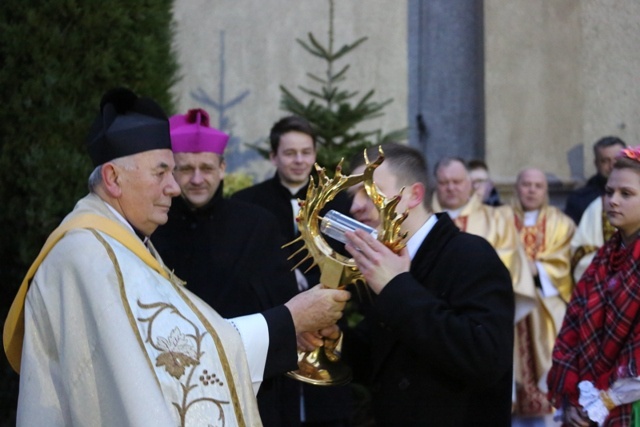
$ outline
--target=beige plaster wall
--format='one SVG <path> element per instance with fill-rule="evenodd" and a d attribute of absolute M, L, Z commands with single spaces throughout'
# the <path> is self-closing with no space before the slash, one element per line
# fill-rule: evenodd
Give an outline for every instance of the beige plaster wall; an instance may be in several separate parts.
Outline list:
<path fill-rule="evenodd" d="M 636 0 L 484 0 L 485 15 L 486 156 L 493 175 L 499 183 L 510 185 L 518 171 L 526 166 L 540 167 L 566 186 L 572 186 L 594 173 L 591 145 L 602 135 L 616 134 L 634 146 L 640 144 L 640 55 L 640 3 Z M 297 86 L 316 87 L 305 72 L 324 73 L 324 63 L 306 53 L 295 41 L 311 32 L 323 43 L 327 42 L 329 1 L 245 0 L 175 0 L 176 33 L 175 44 L 183 76 L 174 89 L 180 110 L 201 106 L 211 111 L 213 124 L 218 125 L 219 116 L 215 109 L 193 98 L 198 91 L 219 104 L 224 104 L 233 139 L 228 151 L 246 153 L 246 144 L 263 141 L 273 122 L 286 114 L 279 107 L 281 83 L 303 97 Z M 335 0 L 335 45 L 340 46 L 367 35 L 370 39 L 338 65 L 351 64 L 347 83 L 350 89 L 365 91 L 375 87 L 377 101 L 394 98 L 385 116 L 368 124 L 386 131 L 407 126 L 407 2 L 384 0 Z M 248 164 L 246 169 L 260 179 L 273 171 L 268 161 L 258 160 Z"/>
<path fill-rule="evenodd" d="M 511 182 L 519 170 L 528 165 L 539 167 L 566 183 L 578 182 L 594 173 L 592 143 L 603 135 L 618 135 L 634 146 L 640 144 L 640 87 L 639 83 L 640 57 L 640 3 L 636 0 L 485 0 L 486 108 L 486 150 L 488 163 L 497 182 Z"/>
<path fill-rule="evenodd" d="M 297 86 L 319 88 L 305 74 L 310 71 L 322 75 L 325 71 L 325 62 L 312 56 L 296 43 L 297 38 L 307 40 L 307 33 L 312 32 L 324 45 L 328 44 L 329 2 L 318 0 L 295 1 L 285 0 L 176 0 L 174 7 L 176 26 L 175 46 L 182 69 L 182 78 L 174 88 L 180 111 L 199 106 L 211 112 L 213 125 L 218 126 L 219 115 L 211 107 L 195 100 L 191 93 L 200 91 L 217 102 L 227 104 L 244 94 L 244 98 L 235 105 L 229 105 L 226 112 L 230 121 L 234 147 L 230 146 L 226 151 L 247 150 L 243 143 L 263 141 L 272 124 L 287 113 L 279 109 L 281 84 L 307 100 Z M 370 37 L 367 41 L 339 62 L 338 66 L 351 64 L 345 84 L 352 90 L 359 90 L 362 95 L 372 88 L 376 88 L 375 101 L 382 101 L 391 98 L 395 99 L 385 110 L 385 115 L 368 126 L 389 131 L 407 126 L 407 5 L 405 1 L 367 0 L 336 0 L 335 5 L 335 29 L 334 46 L 338 48 L 363 36 Z M 272 174 L 273 170 L 268 162 L 260 160 L 248 164 L 246 169 L 259 177 Z"/>
<path fill-rule="evenodd" d="M 636 0 L 590 0 L 584 2 L 582 15 L 585 22 L 581 32 L 584 42 L 582 62 L 584 75 L 582 81 L 585 105 L 582 130 L 587 142 L 595 141 L 604 134 L 617 134 L 629 144 L 635 146 L 640 145 L 640 2 Z M 591 151 L 591 145 L 587 144 L 589 152 L 586 161 L 591 171 L 593 158 Z"/>

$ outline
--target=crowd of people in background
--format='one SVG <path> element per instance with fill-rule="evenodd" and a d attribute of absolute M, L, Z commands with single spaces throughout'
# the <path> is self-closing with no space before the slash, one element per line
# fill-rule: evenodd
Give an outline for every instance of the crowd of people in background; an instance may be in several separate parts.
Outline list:
<path fill-rule="evenodd" d="M 559 402 L 549 399 L 547 376 L 553 364 L 552 353 L 575 285 L 597 251 L 616 231 L 609 224 L 603 198 L 608 177 L 625 143 L 617 137 L 605 137 L 595 143 L 593 148 L 597 173 L 586 184 L 569 195 L 564 211 L 549 203 L 548 183 L 545 171 L 532 167 L 524 168 L 517 176 L 512 200 L 503 202 L 491 179 L 486 162 L 477 159 L 443 158 L 437 162 L 434 173 L 436 187 L 431 190 L 423 177 L 404 173 L 401 180 L 391 173 L 380 176 L 380 171 L 376 171 L 376 184 L 382 187 L 390 180 L 410 186 L 420 182 L 424 191 L 417 206 L 426 206 L 427 212 L 445 212 L 459 230 L 480 236 L 490 243 L 510 275 L 514 301 L 512 359 L 512 388 L 509 415 L 511 425 L 560 425 L 564 412 L 553 407 Z M 403 424 L 417 419 L 440 423 L 456 419 L 451 414 L 454 406 L 464 421 L 462 397 L 458 396 L 455 406 L 439 403 L 433 406 L 422 404 L 423 416 L 411 402 L 410 394 L 402 393 L 411 381 L 421 384 L 412 388 L 417 400 L 429 394 L 425 390 L 433 380 L 422 377 L 395 379 L 396 383 L 380 384 L 384 380 L 383 367 L 376 367 L 366 375 L 357 377 L 372 389 L 374 418 L 380 425 Z M 367 331 L 365 342 L 356 340 L 358 349 L 367 348 L 374 353 L 380 344 L 371 347 L 370 340 L 375 342 L 386 335 L 384 330 L 375 329 L 377 322 L 386 325 L 393 322 L 381 310 L 383 303 L 379 294 L 369 317 L 378 321 L 364 322 L 359 327 Z M 351 216 L 370 226 L 379 226 L 375 219 L 375 211 L 352 193 Z M 268 185 L 284 185 L 286 173 L 276 162 L 276 175 L 271 180 L 239 193 L 251 194 L 273 203 L 274 198 L 258 188 Z M 390 152 L 388 161 L 392 171 L 398 156 L 393 145 L 382 146 Z M 420 346 L 414 341 L 421 335 L 411 329 L 411 323 L 404 318 L 403 328 L 409 330 L 413 346 Z M 346 355 L 354 358 L 356 367 L 369 365 L 354 355 L 353 347 L 347 345 Z M 395 360 L 391 365 L 396 375 L 397 366 L 412 366 L 412 360 Z M 438 370 L 438 362 L 421 353 L 420 360 Z M 292 199 L 304 199 L 304 195 L 292 187 L 287 195 Z M 352 163 L 352 172 L 362 172 L 362 161 L 356 158 Z M 458 331 L 447 334 L 449 341 L 455 342 L 454 336 L 465 336 Z M 304 164 L 303 156 L 299 156 L 289 167 Z M 413 206 L 408 211 L 414 217 L 424 220 Z M 494 396 L 493 407 L 497 415 L 500 399 Z M 393 308 L 402 307 L 406 295 L 402 295 Z M 445 396 L 444 385 L 430 385 Z M 488 418 L 477 411 L 472 419 Z M 346 342 L 351 343 L 354 332 L 348 332 Z M 387 345 L 402 346 L 402 340 L 395 338 L 396 343 Z M 437 337 L 425 335 L 432 343 L 437 342 Z M 473 311 L 467 306 L 464 315 L 471 316 Z M 295 218 L 295 202 L 293 211 L 287 211 L 290 217 Z M 444 356 L 446 346 L 436 346 Z M 305 169 L 308 175 L 312 170 L 309 161 Z M 301 179 L 297 185 L 308 184 L 308 179 Z M 363 252 L 358 251 L 352 254 L 356 260 Z M 501 425 L 493 419 L 486 425 Z M 500 365 L 495 359 L 491 364 L 494 368 Z M 441 260 L 453 271 L 449 261 Z M 392 191 L 399 191 L 399 187 L 391 185 Z M 404 158 L 403 167 L 411 163 Z M 370 150 L 369 157 L 375 157 L 375 152 Z M 413 411 L 400 411 L 409 406 Z M 428 201 L 429 189 L 433 196 Z"/>
<path fill-rule="evenodd" d="M 339 341 L 344 360 L 353 367 L 354 379 L 366 388 L 370 400 L 368 425 L 501 426 L 628 426 L 640 413 L 640 245 L 640 148 L 630 148 L 618 137 L 603 137 L 593 145 L 597 173 L 567 198 L 564 210 L 550 204 L 547 173 L 533 165 L 518 172 L 511 200 L 501 200 L 485 162 L 479 159 L 438 158 L 431 180 L 422 153 L 404 144 L 387 143 L 358 154 L 350 161 L 350 173 L 361 174 L 382 149 L 384 160 L 372 175 L 378 191 L 388 196 L 402 194 L 395 211 L 409 214 L 402 224 L 406 246 L 397 253 L 363 230 L 348 231 L 342 252 L 351 256 L 371 292 L 356 305 L 361 319 L 355 326 L 339 319 L 348 298 L 358 294 L 321 288 L 318 267 L 303 271 L 281 246 L 299 236 L 296 215 L 308 192 L 317 150 L 314 127 L 302 117 L 288 116 L 275 123 L 270 132 L 270 159 L 276 170 L 273 178 L 223 198 L 227 135 L 211 126 L 207 111 L 198 108 L 167 118 L 158 105 L 123 88 L 106 93 L 87 141 L 95 169 L 89 180 L 91 190 L 48 241 L 22 286 L 5 327 L 5 348 L 13 367 L 21 373 L 18 425 L 219 425 L 342 427 L 354 425 L 351 387 L 319 387 L 298 382 L 284 375 L 297 367 L 297 350 L 321 345 L 327 340 Z M 373 228 L 380 227 L 382 217 L 361 183 L 339 194 L 326 206 Z"/>

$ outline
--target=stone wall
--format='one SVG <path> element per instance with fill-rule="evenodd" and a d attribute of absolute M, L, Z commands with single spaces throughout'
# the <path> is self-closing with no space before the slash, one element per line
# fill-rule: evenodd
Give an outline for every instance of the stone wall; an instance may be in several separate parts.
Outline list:
<path fill-rule="evenodd" d="M 174 7 L 176 26 L 175 46 L 182 69 L 182 79 L 174 86 L 180 112 L 198 106 L 211 112 L 212 124 L 232 134 L 231 142 L 227 149 L 228 166 L 233 170 L 240 168 L 253 174 L 258 180 L 273 173 L 270 163 L 260 158 L 246 143 L 261 143 L 265 139 L 272 124 L 287 113 L 279 109 L 281 95 L 279 84 L 298 94 L 305 103 L 308 98 L 297 87 L 319 88 L 305 73 L 325 74 L 326 68 L 323 61 L 309 54 L 297 43 L 296 39 L 308 40 L 309 31 L 323 44 L 328 45 L 329 1 L 251 0 L 222 1 L 218 0 L 176 0 Z M 334 49 L 366 36 L 368 40 L 338 62 L 338 68 L 351 63 L 345 84 L 349 89 L 360 91 L 360 96 L 375 88 L 374 100 L 379 102 L 391 98 L 395 100 L 384 109 L 385 115 L 367 126 L 388 131 L 407 127 L 407 7 L 405 1 L 365 0 L 335 0 Z"/>
<path fill-rule="evenodd" d="M 497 182 L 512 182 L 519 169 L 529 165 L 541 168 L 566 185 L 580 182 L 595 172 L 593 165 L 592 144 L 603 135 L 617 135 L 633 145 L 640 144 L 640 89 L 636 70 L 640 69 L 640 55 L 637 48 L 640 42 L 640 3 L 635 0 L 564 0 L 560 1 L 524 0 L 485 0 L 486 98 L 486 146 L 487 160 Z"/>
<path fill-rule="evenodd" d="M 640 86 L 637 72 L 640 68 L 640 2 L 635 0 L 484 0 L 485 34 L 485 71 L 486 159 L 496 181 L 501 185 L 510 185 L 518 171 L 526 166 L 541 167 L 563 189 L 576 185 L 594 172 L 591 145 L 602 135 L 616 134 L 634 146 L 640 144 Z M 315 87 L 306 72 L 323 73 L 324 64 L 304 51 L 295 41 L 311 32 L 323 43 L 327 43 L 329 1 L 239 0 L 231 2 L 216 0 L 175 0 L 176 46 L 183 76 L 174 88 L 180 110 L 201 106 L 211 111 L 213 124 L 233 134 L 227 151 L 230 169 L 234 170 L 241 164 L 258 179 L 272 173 L 272 167 L 245 144 L 263 142 L 272 123 L 285 114 L 279 107 L 281 84 L 299 94 L 298 85 Z M 407 2 L 398 0 L 335 0 L 335 45 L 340 46 L 366 35 L 369 39 L 339 64 L 351 64 L 347 84 L 349 88 L 363 92 L 375 87 L 377 101 L 393 98 L 394 102 L 385 109 L 385 116 L 372 122 L 370 126 L 388 131 L 407 126 L 408 73 L 407 44 Z"/>

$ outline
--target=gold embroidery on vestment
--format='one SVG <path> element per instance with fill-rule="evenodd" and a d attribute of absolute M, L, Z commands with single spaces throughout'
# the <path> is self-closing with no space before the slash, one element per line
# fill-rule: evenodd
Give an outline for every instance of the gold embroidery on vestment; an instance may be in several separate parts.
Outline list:
<path fill-rule="evenodd" d="M 230 402 L 208 397 L 202 397 L 189 400 L 189 393 L 197 387 L 192 381 L 197 368 L 201 363 L 201 357 L 205 354 L 202 350 L 202 342 L 208 332 L 202 333 L 199 327 L 183 315 L 174 305 L 166 303 L 159 303 L 145 304 L 138 301 L 137 303 L 140 308 L 148 310 L 155 309 L 151 316 L 137 319 L 142 322 L 148 322 L 146 341 L 161 354 L 156 357 L 156 367 L 164 367 L 166 371 L 180 383 L 183 394 L 181 402 L 172 402 L 179 414 L 182 426 L 186 426 L 186 415 L 191 406 L 197 403 L 206 402 L 213 403 L 219 410 L 219 420 L 225 425 L 225 415 L 223 407 Z M 158 336 L 154 342 L 153 335 L 153 324 L 164 310 L 169 310 L 172 315 L 177 315 L 193 328 L 193 334 L 184 334 L 179 327 L 174 327 L 167 338 Z M 218 381 L 218 386 L 224 386 L 224 382 Z M 202 377 L 209 371 L 204 369 Z"/>
<path fill-rule="evenodd" d="M 186 415 L 191 405 L 199 402 L 206 401 L 214 403 L 220 412 L 219 420 L 224 427 L 226 423 L 223 407 L 230 402 L 207 397 L 198 398 L 191 401 L 187 400 L 189 391 L 196 387 L 191 381 L 202 355 L 200 348 L 201 341 L 208 332 L 212 338 L 219 356 L 231 395 L 238 425 L 242 427 L 246 427 L 230 367 L 220 339 L 216 332 L 207 320 L 180 289 L 185 283 L 163 265 L 163 270 L 169 273 L 170 283 L 180 296 L 202 323 L 207 331 L 202 334 L 195 324 L 186 318 L 172 304 L 160 303 L 144 304 L 138 301 L 138 306 L 144 309 L 161 308 L 148 319 L 135 319 L 128 301 L 122 273 L 117 258 L 110 244 L 95 230 L 89 229 L 103 245 L 114 266 L 123 306 L 131 327 L 157 383 L 158 387 L 162 388 L 153 363 L 147 350 L 138 327 L 137 320 L 149 322 L 147 341 L 157 350 L 162 353 L 156 359 L 156 366 L 163 366 L 169 374 L 180 382 L 181 388 L 184 392 L 182 403 L 172 402 L 179 414 L 182 427 L 186 426 Z M 186 336 L 177 327 L 173 329 L 169 336 L 165 338 L 159 337 L 160 344 L 156 344 L 151 338 L 152 323 L 156 316 L 164 309 L 169 309 L 193 326 L 196 334 L 189 337 L 197 341 L 197 348 L 194 353 L 193 346 L 184 346 Z M 220 380 L 216 374 L 209 374 L 209 370 L 203 370 L 202 374 L 198 379 L 203 386 L 213 385 L 224 386 L 224 382 Z M 180 380 L 189 366 L 191 369 L 184 385 Z"/>
<path fill-rule="evenodd" d="M 542 215 L 533 226 L 525 226 L 522 218 L 520 218 L 516 213 L 514 216 L 516 228 L 520 234 L 526 254 L 530 260 L 535 261 L 539 252 L 545 252 L 546 227 L 546 216 Z"/>
<path fill-rule="evenodd" d="M 232 372 L 222 343 L 217 333 L 206 318 L 195 306 L 190 299 L 186 297 L 181 288 L 180 284 L 176 284 L 172 280 L 172 284 L 174 288 L 181 296 L 185 302 L 192 310 L 202 323 L 209 333 L 215 344 L 225 376 L 231 396 L 232 401 L 235 411 L 238 426 L 242 427 L 246 426 L 243 415 Z"/>
<path fill-rule="evenodd" d="M 122 273 L 116 256 L 110 244 L 104 239 L 100 233 L 93 229 L 88 229 L 94 234 L 98 240 L 104 246 L 106 251 L 114 266 L 115 271 L 122 302 L 122 304 L 132 329 L 135 333 L 135 336 L 146 359 L 151 372 L 153 372 L 158 387 L 161 388 L 160 382 L 155 374 L 155 370 L 152 362 L 145 348 L 145 345 L 138 331 L 137 322 L 136 322 L 126 297 L 126 293 Z"/>

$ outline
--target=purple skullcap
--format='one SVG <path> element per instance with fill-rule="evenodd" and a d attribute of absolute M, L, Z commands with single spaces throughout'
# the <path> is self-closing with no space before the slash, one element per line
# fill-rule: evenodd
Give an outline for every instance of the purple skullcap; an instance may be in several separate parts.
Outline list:
<path fill-rule="evenodd" d="M 87 146 L 94 168 L 114 159 L 156 149 L 171 149 L 168 119 L 162 108 L 154 101 L 148 98 L 141 98 L 127 88 L 116 88 L 105 93 L 100 104 L 100 110 L 87 136 Z"/>
<path fill-rule="evenodd" d="M 209 114 L 204 109 L 191 109 L 184 115 L 174 115 L 169 119 L 172 148 L 174 153 L 187 152 L 195 153 L 204 152 L 210 152 L 222 155 L 227 144 L 229 136 L 223 132 L 209 126 Z"/>

